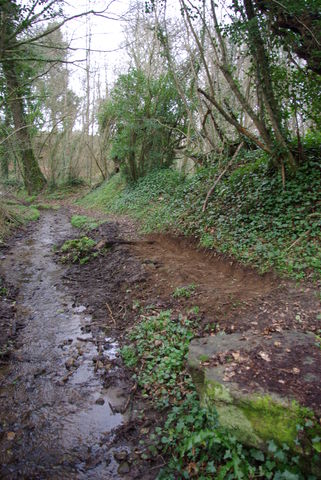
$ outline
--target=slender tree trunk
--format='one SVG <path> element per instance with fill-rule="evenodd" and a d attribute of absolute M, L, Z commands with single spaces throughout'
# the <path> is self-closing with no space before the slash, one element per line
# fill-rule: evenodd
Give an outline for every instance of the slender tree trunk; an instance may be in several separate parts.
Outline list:
<path fill-rule="evenodd" d="M 8 101 L 11 111 L 16 132 L 16 138 L 18 146 L 18 150 L 21 157 L 23 178 L 28 194 L 36 193 L 40 192 L 46 183 L 44 176 L 41 171 L 33 151 L 29 130 L 25 117 L 23 102 L 19 92 L 19 82 L 15 70 L 14 62 L 8 62 L 4 61 L 2 64 L 5 79 L 8 91 Z"/>
<path fill-rule="evenodd" d="M 134 182 L 138 179 L 137 167 L 136 163 L 135 152 L 137 138 L 137 134 L 133 129 L 130 134 L 130 151 L 128 157 L 128 161 L 131 178 Z"/>
<path fill-rule="evenodd" d="M 8 156 L 7 152 L 3 151 L 1 153 L 1 166 L 0 164 L 1 170 L 1 179 L 3 180 L 7 180 L 9 175 L 9 167 Z"/>
<path fill-rule="evenodd" d="M 260 31 L 256 14 L 252 1 L 253 0 L 244 0 L 245 11 L 248 19 L 251 24 L 248 28 L 248 31 L 251 51 L 257 68 L 257 74 L 259 83 L 259 87 L 262 93 L 263 100 L 277 141 L 284 153 L 280 155 L 280 162 L 283 166 L 283 158 L 286 160 L 291 169 L 295 169 L 296 163 L 291 151 L 288 146 L 282 130 L 280 107 L 275 97 L 272 80 L 270 75 L 269 60 L 265 47 L 263 39 Z"/>

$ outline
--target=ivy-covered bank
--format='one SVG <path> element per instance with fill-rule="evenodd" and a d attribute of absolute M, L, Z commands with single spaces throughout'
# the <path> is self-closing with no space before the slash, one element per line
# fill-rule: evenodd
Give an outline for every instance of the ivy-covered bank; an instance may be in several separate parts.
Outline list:
<path fill-rule="evenodd" d="M 321 278 L 321 165 L 316 151 L 312 151 L 309 161 L 300 167 L 295 177 L 287 178 L 283 189 L 281 173 L 269 173 L 268 161 L 264 155 L 256 152 L 248 152 L 234 169 L 230 170 L 217 184 L 204 212 L 202 208 L 208 191 L 221 173 L 218 167 L 201 168 L 194 174 L 184 175 L 172 169 L 154 171 L 133 185 L 126 185 L 120 173 L 116 175 L 79 201 L 86 207 L 99 207 L 108 212 L 129 214 L 141 221 L 145 232 L 170 230 L 186 235 L 196 236 L 202 246 L 230 255 L 242 262 L 254 265 L 262 272 L 272 269 L 297 279 L 308 278 L 313 280 Z"/>

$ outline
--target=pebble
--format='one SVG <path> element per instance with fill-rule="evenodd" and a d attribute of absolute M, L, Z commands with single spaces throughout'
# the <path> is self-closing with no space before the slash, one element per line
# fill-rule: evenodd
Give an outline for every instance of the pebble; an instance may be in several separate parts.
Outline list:
<path fill-rule="evenodd" d="M 128 462 L 125 461 L 123 462 L 119 465 L 118 471 L 118 475 L 119 473 L 120 475 L 129 473 L 130 469 Z"/>
<path fill-rule="evenodd" d="M 121 450 L 119 451 L 115 451 L 113 454 L 114 458 L 119 462 L 121 462 L 127 459 L 128 457 L 128 452 L 125 450 Z"/>

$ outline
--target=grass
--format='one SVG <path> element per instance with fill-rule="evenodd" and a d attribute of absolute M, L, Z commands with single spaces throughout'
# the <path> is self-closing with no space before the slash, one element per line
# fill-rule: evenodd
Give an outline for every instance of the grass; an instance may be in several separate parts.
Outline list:
<path fill-rule="evenodd" d="M 73 215 L 71 219 L 71 222 L 72 226 L 79 229 L 87 232 L 94 229 L 98 227 L 102 222 L 90 217 L 82 215 Z"/>
<path fill-rule="evenodd" d="M 312 158 L 299 169 L 296 176 L 287 180 L 285 189 L 283 189 L 281 175 L 269 173 L 267 158 L 262 153 L 248 152 L 229 176 L 223 177 L 210 199 L 206 210 L 202 213 L 202 208 L 207 192 L 219 174 L 216 167 L 202 168 L 189 177 L 184 177 L 177 172 L 170 169 L 153 172 L 133 185 L 126 186 L 119 173 L 78 202 L 83 206 L 100 208 L 109 213 L 128 214 L 140 220 L 144 232 L 171 230 L 178 233 L 197 237 L 201 246 L 212 249 L 235 258 L 241 262 L 255 266 L 261 273 L 273 269 L 280 274 L 297 279 L 309 278 L 313 280 L 321 278 L 321 242 L 320 238 L 321 222 L 321 172 L 319 160 Z"/>
<path fill-rule="evenodd" d="M 193 294 L 195 290 L 195 286 L 194 284 L 190 284 L 190 285 L 179 287 L 177 287 L 174 291 L 172 295 L 175 298 L 190 298 L 192 294 Z"/>
<path fill-rule="evenodd" d="M 39 210 L 33 206 L 26 206 L 16 202 L 14 200 L 3 198 L 0 202 L 0 243 L 4 242 L 5 238 L 9 235 L 12 229 L 19 226 L 29 222 L 38 220 L 40 216 Z"/>
<path fill-rule="evenodd" d="M 31 221 L 36 221 L 40 218 L 40 214 L 39 209 L 33 206 L 26 206 L 18 204 L 13 207 L 14 210 L 22 221 L 24 223 Z"/>
<path fill-rule="evenodd" d="M 82 205 L 88 208 L 100 208 L 105 211 L 108 207 L 112 208 L 112 205 L 116 197 L 124 190 L 125 186 L 125 180 L 120 176 L 122 175 L 117 174 L 112 177 L 109 181 L 94 189 L 84 197 L 77 201 L 77 204 Z"/>

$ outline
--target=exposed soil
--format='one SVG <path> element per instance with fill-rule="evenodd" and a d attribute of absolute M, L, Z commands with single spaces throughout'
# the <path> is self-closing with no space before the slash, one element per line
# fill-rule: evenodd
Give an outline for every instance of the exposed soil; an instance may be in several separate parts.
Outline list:
<path fill-rule="evenodd" d="M 15 313 L 16 310 L 15 305 L 15 299 L 17 295 L 17 289 L 5 281 L 0 276 L 0 320 L 1 333 L 0 342 L 0 365 L 6 364 L 14 345 L 14 341 L 19 325 L 16 324 Z"/>
<path fill-rule="evenodd" d="M 260 276 L 253 270 L 200 250 L 184 239 L 161 235 L 153 235 L 143 238 L 138 235 L 136 225 L 125 219 L 117 220 L 113 218 L 91 233 L 97 242 L 103 240 L 110 246 L 106 252 L 84 265 L 62 266 L 56 254 L 55 284 L 59 296 L 66 297 L 63 318 L 82 314 L 86 318 L 78 318 L 78 331 L 71 336 L 66 325 L 60 334 L 63 354 L 50 369 L 51 376 L 45 373 L 33 378 L 43 378 L 43 382 L 62 381 L 66 375 L 65 362 L 74 357 L 62 389 L 67 396 L 75 394 L 73 382 L 84 361 L 71 352 L 81 349 L 81 345 L 95 347 L 79 357 L 88 357 L 85 369 L 93 368 L 84 385 L 78 383 L 77 392 L 84 388 L 80 410 L 88 412 L 88 405 L 83 396 L 98 400 L 93 391 L 104 392 L 112 414 L 125 414 L 119 425 L 113 425 L 113 415 L 109 413 L 110 422 L 105 431 L 99 431 L 94 441 L 87 435 L 84 441 L 85 448 L 75 449 L 64 461 L 56 454 L 53 442 L 49 441 L 47 451 L 40 463 L 45 473 L 40 473 L 22 453 L 26 448 L 27 439 L 19 432 L 30 429 L 29 436 L 36 437 L 46 427 L 40 422 L 29 423 L 22 418 L 34 403 L 29 394 L 24 396 L 22 404 L 18 404 L 12 386 L 25 351 L 20 349 L 11 359 L 11 363 L 2 380 L 4 387 L 0 396 L 1 409 L 7 416 L 10 402 L 16 399 L 13 418 L 8 423 L 1 414 L 0 455 L 5 464 L 0 471 L 3 478 L 97 478 L 154 479 L 164 459 L 158 458 L 148 461 L 143 460 L 139 441 L 157 422 L 157 414 L 150 403 L 142 400 L 128 372 L 123 367 L 117 350 L 125 334 L 139 318 L 139 306 L 153 305 L 159 308 L 171 308 L 176 311 L 198 306 L 200 310 L 199 336 L 220 332 L 230 333 L 250 331 L 263 340 L 273 332 L 281 334 L 283 330 L 318 332 L 321 327 L 321 310 L 320 295 L 315 286 L 308 285 L 297 287 L 293 282 L 283 281 L 271 274 Z M 301 376 L 293 373 L 292 366 L 277 375 L 279 355 L 272 349 L 280 348 L 274 345 L 267 353 L 272 358 L 269 363 L 257 357 L 261 349 L 248 359 L 240 377 L 245 384 L 269 380 L 275 390 L 295 397 L 305 386 Z M 36 241 L 41 229 L 51 217 L 51 239 L 48 246 L 80 234 L 66 227 L 67 220 L 64 212 L 45 213 L 41 221 L 33 226 L 34 232 L 26 235 L 21 244 L 13 247 L 12 263 L 4 265 L 6 280 L 20 287 L 17 307 L 26 299 L 25 284 L 18 279 L 19 263 L 24 261 L 18 251 L 24 246 L 28 249 L 28 237 Z M 320 385 L 313 384 L 313 392 L 300 400 L 318 410 L 321 404 Z M 50 412 L 56 408 L 52 403 L 46 412 L 57 431 L 69 422 L 71 413 L 65 409 L 58 426 Z M 191 285 L 196 287 L 189 298 L 173 298 L 175 288 Z M 37 277 L 33 265 L 33 289 L 29 292 L 39 303 L 47 300 L 37 296 Z M 34 320 L 30 315 L 18 313 L 18 322 L 24 320 L 27 330 Z M 46 258 L 53 262 L 51 249 L 45 251 L 40 267 L 46 270 Z M 298 356 L 292 351 L 293 362 L 300 362 L 306 353 L 302 350 Z M 18 341 L 23 345 L 29 338 L 22 330 L 18 335 Z M 60 469 L 56 477 L 48 474 L 48 465 Z M 53 369 L 60 371 L 64 366 L 64 375 L 53 377 Z M 70 428 L 67 435 L 72 445 L 75 440 Z M 36 389 L 40 384 L 33 381 L 29 388 Z M 114 462 L 114 472 L 108 471 L 110 462 Z M 37 338 L 32 346 L 37 353 Z M 20 378 L 19 382 L 29 382 L 28 378 Z M 40 448 L 39 442 L 35 442 L 34 449 Z M 83 314 L 76 310 L 84 308 Z M 24 269 L 30 268 L 30 262 Z"/>

